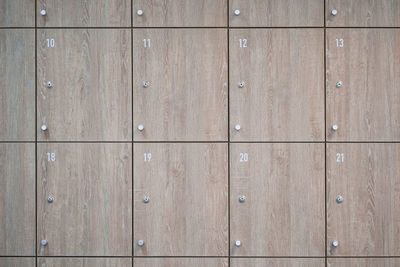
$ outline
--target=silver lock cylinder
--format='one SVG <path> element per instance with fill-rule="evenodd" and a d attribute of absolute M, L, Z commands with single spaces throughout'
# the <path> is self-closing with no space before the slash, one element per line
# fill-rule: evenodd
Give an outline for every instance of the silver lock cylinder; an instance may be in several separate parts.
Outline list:
<path fill-rule="evenodd" d="M 138 11 L 137 9 L 137 14 L 138 16 L 142 16 L 144 12 L 142 11 L 144 10 L 139 9 Z"/>
<path fill-rule="evenodd" d="M 237 84 L 239 88 L 243 88 L 245 85 L 245 83 L 244 82 L 240 82 Z"/>
<path fill-rule="evenodd" d="M 142 240 L 140 240 L 137 242 L 138 246 L 143 246 L 144 245 L 144 241 Z"/>
<path fill-rule="evenodd" d="M 343 85 L 341 81 L 337 81 L 339 82 L 336 82 L 336 86 L 337 88 L 341 88 Z"/>
<path fill-rule="evenodd" d="M 338 129 L 338 125 L 333 125 L 332 128 L 333 131 L 337 131 Z"/>
<path fill-rule="evenodd" d="M 235 130 L 238 131 L 242 128 L 241 127 L 240 125 L 235 125 Z"/>
<path fill-rule="evenodd" d="M 53 87 L 53 83 L 51 81 L 47 81 L 46 84 L 47 89 L 48 88 L 52 88 Z"/>
<path fill-rule="evenodd" d="M 48 12 L 44 9 L 43 8 L 40 12 L 41 16 L 45 16 L 47 13 Z"/>
<path fill-rule="evenodd" d="M 143 89 L 144 88 L 148 88 L 149 84 L 149 82 L 147 81 L 143 81 L 142 84 Z"/>
<path fill-rule="evenodd" d="M 240 10 L 236 9 L 235 11 L 234 9 L 234 15 L 239 16 L 240 14 Z"/>
<path fill-rule="evenodd" d="M 143 199 L 142 199 L 144 203 L 149 203 L 150 199 L 149 196 L 144 196 Z"/>
<path fill-rule="evenodd" d="M 246 199 L 247 198 L 243 195 L 241 195 L 241 197 L 240 195 L 238 199 L 240 203 L 244 203 Z"/>
<path fill-rule="evenodd" d="M 331 15 L 336 16 L 338 13 L 339 12 L 335 9 L 334 8 L 331 12 Z"/>
<path fill-rule="evenodd" d="M 337 240 L 334 240 L 332 243 L 333 248 L 334 247 L 338 247 L 339 243 Z"/>
<path fill-rule="evenodd" d="M 238 247 L 242 246 L 241 245 L 241 241 L 240 240 L 236 240 L 235 242 L 235 246 Z"/>
<path fill-rule="evenodd" d="M 139 126 L 138 124 L 138 129 L 139 131 L 143 131 L 144 129 L 144 127 L 141 123 Z"/>
<path fill-rule="evenodd" d="M 343 198 L 341 195 L 338 195 L 336 198 L 336 202 L 338 203 L 342 203 L 344 199 Z"/>
<path fill-rule="evenodd" d="M 42 131 L 46 131 L 47 130 L 47 126 L 46 125 L 42 125 L 41 128 Z"/>
<path fill-rule="evenodd" d="M 46 246 L 48 243 L 48 241 L 46 240 L 41 240 L 41 244 L 42 246 Z"/>
<path fill-rule="evenodd" d="M 54 200 L 54 198 L 53 197 L 49 195 L 49 197 L 48 195 L 46 199 L 48 203 L 52 203 Z"/>

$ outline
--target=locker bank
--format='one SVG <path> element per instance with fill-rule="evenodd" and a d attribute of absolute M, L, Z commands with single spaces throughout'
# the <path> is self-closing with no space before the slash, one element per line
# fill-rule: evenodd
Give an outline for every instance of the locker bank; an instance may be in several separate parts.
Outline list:
<path fill-rule="evenodd" d="M 265 267 L 398 267 L 400 263 L 400 0 L 17 0 L 0 0 L 0 267 L 204 267 Z"/>

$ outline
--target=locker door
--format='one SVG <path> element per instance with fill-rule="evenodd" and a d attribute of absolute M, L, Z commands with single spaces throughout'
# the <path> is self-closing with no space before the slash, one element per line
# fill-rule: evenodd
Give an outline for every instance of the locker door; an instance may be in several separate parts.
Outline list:
<path fill-rule="evenodd" d="M 26 256 L 35 254 L 35 158 L 35 145 L 18 143 L 11 144 L 1 143 L 0 146 L 0 241 L 0 256 L 9 255 L 7 256 L 22 255 Z"/>
<path fill-rule="evenodd" d="M 231 164 L 231 229 L 231 255 L 236 256 L 324 256 L 325 227 L 324 208 L 324 144 L 260 144 L 242 144 L 231 144 L 230 156 Z"/>
<path fill-rule="evenodd" d="M 228 259 L 206 258 L 134 258 L 134 266 L 137 267 L 205 267 L 203 266 L 212 267 L 228 267 Z"/>
<path fill-rule="evenodd" d="M 230 128 L 232 141 L 322 141 L 324 137 L 324 98 L 323 29 L 244 29 L 242 30 L 231 30 L 230 35 Z"/>
<path fill-rule="evenodd" d="M 134 256 L 224 256 L 228 254 L 228 205 L 227 148 L 227 144 L 168 144 L 155 143 L 151 144 L 134 144 L 134 171 L 135 175 L 134 188 L 134 213 Z"/>
<path fill-rule="evenodd" d="M 131 27 L 131 0 L 67 0 L 38 0 L 37 5 L 36 14 L 38 27 Z"/>
<path fill-rule="evenodd" d="M 400 144 L 387 144 L 377 143 L 373 144 L 361 143 L 345 144 L 328 144 L 327 151 L 327 205 L 328 227 L 328 254 L 335 256 L 400 256 L 400 245 L 398 235 L 400 231 L 400 215 L 398 211 L 400 204 L 400 169 L 399 165 L 400 157 Z M 333 241 L 337 241 L 336 246 L 333 245 Z"/>
<path fill-rule="evenodd" d="M 117 258 L 39 258 L 38 266 L 45 267 L 132 267 L 132 259 L 125 258 L 121 259 Z"/>
<path fill-rule="evenodd" d="M 328 29 L 327 35 L 327 139 L 337 141 L 400 141 L 400 135 L 400 29 Z M 335 130 L 334 125 L 338 126 Z"/>
<path fill-rule="evenodd" d="M 131 144 L 102 143 L 104 144 L 49 143 L 47 144 L 38 144 L 38 237 L 38 255 L 45 256 L 127 256 L 132 255 L 132 149 Z"/>
<path fill-rule="evenodd" d="M 131 141 L 132 115 L 131 63 L 130 30 L 114 29 L 61 29 L 56 30 L 38 30 L 38 123 L 37 128 L 39 141 L 62 141 L 66 140 L 81 141 Z"/>
<path fill-rule="evenodd" d="M 330 258 L 332 259 L 328 259 L 328 267 L 378 267 L 376 266 L 383 267 L 396 267 L 400 266 L 400 259 L 396 258 L 396 259 L 381 258 L 371 259 L 356 259 L 334 258 Z"/>
<path fill-rule="evenodd" d="M 34 13 L 35 5 L 35 0 L 2 0 L 0 3 L 0 27 L 35 27 L 35 17 Z M 0 38 L 1 40 L 4 38 Z"/>
<path fill-rule="evenodd" d="M 20 266 L 29 267 L 34 267 L 36 266 L 36 262 L 35 258 L 14 258 L 8 257 L 10 258 L 5 257 L 4 258 L 0 258 L 0 267 L 22 267 Z"/>
<path fill-rule="evenodd" d="M 281 259 L 272 259 L 252 258 L 254 259 L 246 258 L 232 258 L 231 261 L 231 267 L 244 267 L 248 266 L 255 267 L 264 267 L 268 266 L 279 267 L 325 267 L 325 259 L 309 259 L 303 258 Z"/>
<path fill-rule="evenodd" d="M 134 139 L 140 141 L 222 141 L 227 140 L 227 37 L 226 30 L 218 29 L 134 29 L 133 34 L 133 54 L 134 69 L 133 73 L 134 95 Z"/>
<path fill-rule="evenodd" d="M 0 87 L 1 91 L 0 98 L 0 122 L 2 126 L 0 128 L 0 141 L 35 141 L 35 132 L 34 128 L 35 120 L 35 56 L 35 31 L 27 29 L 14 29 L 12 30 L 0 29 Z"/>
<path fill-rule="evenodd" d="M 358 0 L 327 0 L 326 7 L 326 24 L 330 27 L 338 27 L 342 26 L 349 27 L 400 27 L 400 2 L 397 0 L 376 0 L 372 1 Z"/>
<path fill-rule="evenodd" d="M 132 15 L 133 13 L 133 26 L 140 27 L 222 27 L 227 26 L 227 0 L 155 0 L 151 1 L 145 0 L 133 0 Z"/>
<path fill-rule="evenodd" d="M 324 0 L 253 0 L 249 2 L 248 0 L 230 0 L 229 8 L 230 6 L 229 14 L 230 26 L 237 27 L 279 27 L 324 26 L 324 20 L 323 16 L 324 8 Z"/>

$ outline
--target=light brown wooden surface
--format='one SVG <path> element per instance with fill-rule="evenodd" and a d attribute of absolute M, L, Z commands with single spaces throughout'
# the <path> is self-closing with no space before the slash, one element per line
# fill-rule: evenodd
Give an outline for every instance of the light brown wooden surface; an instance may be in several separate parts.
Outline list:
<path fill-rule="evenodd" d="M 351 144 L 328 144 L 327 149 L 327 211 L 328 233 L 328 255 L 339 256 L 400 256 L 400 244 L 398 236 L 400 229 L 400 215 L 398 211 L 400 204 L 400 168 L 399 164 L 400 158 L 400 144 Z M 344 153 L 344 162 L 337 162 L 337 153 Z M 338 205 L 336 199 L 337 195 L 341 195 L 344 201 Z M 339 241 L 339 246 L 334 248 L 330 245 L 333 240 Z"/>
<path fill-rule="evenodd" d="M 49 243 L 45 246 L 38 245 L 39 255 L 52 256 L 132 256 L 132 149 L 131 144 L 53 144 L 38 144 L 38 243 L 45 238 Z M 55 153 L 55 161 L 48 161 L 48 153 Z M 49 195 L 54 197 L 53 203 L 49 203 L 45 200 Z"/>
<path fill-rule="evenodd" d="M 38 27 L 131 27 L 131 0 L 50 0 L 37 0 L 37 8 L 36 12 L 37 20 Z M 43 17 L 40 12 L 43 8 L 48 13 Z"/>
<path fill-rule="evenodd" d="M 191 258 L 134 258 L 134 266 L 137 267 L 206 267 L 204 266 L 211 267 L 228 267 L 228 260 L 220 258 Z"/>
<path fill-rule="evenodd" d="M 327 36 L 327 126 L 327 140 L 358 141 L 400 141 L 400 29 L 327 29 Z M 343 47 L 337 47 L 337 39 L 343 39 Z M 330 128 L 335 124 L 339 126 L 338 131 L 334 132 Z M 344 85 L 340 88 L 336 88 L 336 81 L 341 81 Z"/>
<path fill-rule="evenodd" d="M 8 144 L 2 143 L 0 146 L 0 241 L 0 255 L 19 256 L 27 256 L 35 254 L 35 144 Z"/>
<path fill-rule="evenodd" d="M 369 259 L 357 259 L 351 258 L 353 259 L 343 258 L 330 258 L 332 259 L 328 259 L 328 267 L 396 267 L 400 266 L 400 259 L 396 258 L 396 259 L 383 258 Z"/>
<path fill-rule="evenodd" d="M 79 141 L 83 140 L 90 141 L 130 141 L 132 137 L 132 99 L 131 76 L 131 30 L 115 29 L 59 29 L 57 30 L 38 30 L 38 123 L 37 127 L 38 135 L 38 140 L 45 140 L 60 141 L 64 140 Z M 46 39 L 55 38 L 55 48 L 48 48 Z M 53 88 L 46 88 L 45 84 L 48 80 L 53 82 Z M 46 124 L 48 128 L 44 133 L 41 129 L 41 124 Z"/>
<path fill-rule="evenodd" d="M 38 261 L 38 266 L 43 267 L 132 267 L 132 259 L 126 258 L 40 258 Z"/>
<path fill-rule="evenodd" d="M 138 27 L 222 27 L 227 26 L 227 0 L 154 0 L 150 1 L 146 0 L 133 0 L 133 7 L 132 11 L 133 17 L 133 26 Z M 139 16 L 137 13 L 138 9 L 143 11 L 143 15 Z"/>
<path fill-rule="evenodd" d="M 360 0 L 326 0 L 326 25 L 330 27 L 334 26 L 355 27 L 400 27 L 400 1 L 396 0 L 376 0 L 372 1 Z M 334 8 L 338 12 L 336 16 L 332 16 L 331 12 Z"/>
<path fill-rule="evenodd" d="M 35 258 L 18 258 L 7 257 L 3 258 L 0 258 L 0 267 L 34 267 L 36 266 L 36 262 Z"/>
<path fill-rule="evenodd" d="M 324 10 L 324 0 L 254 0 L 250 1 L 246 0 L 229 0 L 230 2 L 229 6 L 230 8 L 229 14 L 230 26 L 235 27 L 272 27 L 315 26 L 324 26 L 324 18 L 323 14 Z M 234 13 L 235 10 L 240 10 L 240 15 L 236 16 Z"/>
<path fill-rule="evenodd" d="M 0 29 L 0 36 L 0 97 L 0 141 L 35 141 L 35 76 L 35 31 L 27 29 L 16 29 L 12 30 Z"/>
<path fill-rule="evenodd" d="M 231 168 L 230 176 L 231 182 L 231 229 L 231 255 L 236 256 L 324 256 L 324 221 L 324 144 L 257 144 L 231 144 L 230 152 Z M 240 203 L 238 199 L 243 194 L 246 198 L 245 203 Z M 241 247 L 234 246 L 236 239 L 241 241 Z M 247 153 L 248 161 L 240 154 Z"/>
<path fill-rule="evenodd" d="M 134 171 L 135 175 L 134 184 L 134 256 L 226 256 L 228 252 L 228 179 L 227 144 L 134 144 Z M 151 153 L 151 160 L 144 162 L 144 153 Z M 150 202 L 145 204 L 142 200 L 144 196 L 150 196 Z M 144 247 L 137 246 L 137 240 L 144 240 Z"/>
<path fill-rule="evenodd" d="M 35 17 L 34 13 L 35 5 L 35 0 L 0 0 L 0 27 L 35 27 Z"/>
<path fill-rule="evenodd" d="M 220 29 L 134 29 L 133 34 L 133 54 L 134 69 L 133 73 L 134 95 L 134 140 L 159 141 L 220 141 L 227 140 L 227 120 L 228 116 L 227 105 L 227 31 Z M 151 39 L 151 47 L 145 48 L 143 39 Z M 151 83 L 147 89 L 142 86 L 143 80 Z M 136 127 L 141 124 L 145 127 L 141 133 Z"/>
<path fill-rule="evenodd" d="M 268 266 L 279 267 L 325 267 L 325 259 L 309 259 L 303 258 L 281 259 L 272 259 L 252 258 L 254 259 L 248 258 L 232 258 L 231 261 L 231 267 L 264 267 Z"/>
<path fill-rule="evenodd" d="M 238 29 L 230 31 L 230 128 L 232 141 L 324 141 L 324 98 L 323 29 Z M 247 39 L 247 47 L 240 47 L 240 39 Z M 239 82 L 245 82 L 243 89 L 238 87 Z M 235 125 L 241 125 L 240 131 L 235 131 Z"/>

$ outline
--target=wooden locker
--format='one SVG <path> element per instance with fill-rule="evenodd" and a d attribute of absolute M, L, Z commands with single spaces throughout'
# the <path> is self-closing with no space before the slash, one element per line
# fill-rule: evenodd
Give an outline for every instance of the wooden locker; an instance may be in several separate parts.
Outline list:
<path fill-rule="evenodd" d="M 400 144 L 366 143 L 347 143 L 343 144 L 327 144 L 327 151 L 327 235 L 328 255 L 337 256 L 400 256 L 400 244 L 398 236 L 400 229 L 400 215 L 398 211 L 400 204 L 400 169 L 399 165 L 400 157 Z M 338 241 L 338 246 L 334 247 L 331 242 Z"/>
<path fill-rule="evenodd" d="M 35 5 L 35 0 L 0 0 L 0 27 L 35 27 L 35 17 L 34 13 Z"/>
<path fill-rule="evenodd" d="M 37 197 L 38 209 L 38 255 L 43 256 L 132 256 L 132 145 L 128 144 L 105 143 L 101 144 L 81 143 L 49 143 L 47 144 L 38 144 L 38 193 Z M 47 244 L 43 246 L 40 241 L 46 240 Z"/>
<path fill-rule="evenodd" d="M 223 29 L 134 29 L 133 34 L 133 55 L 134 69 L 133 73 L 134 95 L 134 137 L 136 141 L 227 141 L 227 121 L 228 115 L 227 104 L 228 100 L 227 93 L 227 32 Z"/>
<path fill-rule="evenodd" d="M 322 29 L 236 29 L 230 31 L 230 129 L 232 141 L 324 141 L 324 136 L 324 56 L 323 45 L 324 35 Z"/>
<path fill-rule="evenodd" d="M 154 0 L 150 1 L 146 0 L 133 0 L 132 14 L 133 16 L 133 26 L 138 27 L 223 27 L 227 26 L 227 0 Z"/>
<path fill-rule="evenodd" d="M 297 143 L 263 144 L 259 143 L 247 144 L 231 144 L 230 155 L 231 165 L 231 195 L 230 199 L 231 203 L 231 235 L 231 255 L 236 256 L 324 256 L 325 227 L 324 208 L 324 144 Z M 240 245 L 235 244 L 240 240 Z"/>
<path fill-rule="evenodd" d="M 328 259 L 328 267 L 396 267 L 400 266 L 400 259 L 398 258 L 371 258 L 358 259 L 350 258 L 332 258 Z"/>
<path fill-rule="evenodd" d="M 49 29 L 47 30 L 38 30 L 38 78 L 37 82 L 38 92 L 38 140 L 43 141 L 132 141 L 132 100 L 131 67 L 131 30 L 117 29 Z M 44 131 L 40 128 L 44 125 L 48 128 Z M 53 83 L 49 87 L 47 82 Z"/>
<path fill-rule="evenodd" d="M 16 258 L 8 257 L 3 257 L 5 258 L 0 258 L 0 267 L 22 267 L 20 266 L 27 267 L 36 267 L 36 261 L 34 257 L 30 258 L 25 258 L 20 257 Z"/>
<path fill-rule="evenodd" d="M 171 144 L 152 143 L 154 144 L 134 144 L 134 171 L 135 175 L 134 184 L 134 256 L 226 256 L 228 252 L 228 181 L 227 144 L 203 144 L 199 143 Z M 144 245 L 140 246 L 137 241 L 144 240 Z M 145 197 L 149 197 L 149 202 L 145 203 Z"/>
<path fill-rule="evenodd" d="M 0 256 L 24 256 L 35 255 L 35 144 L 29 144 L 15 143 L 11 144 L 1 143 L 0 146 L 0 241 Z"/>
<path fill-rule="evenodd" d="M 28 29 L 15 29 L 11 30 L 5 29 L 0 29 L 0 88 L 1 92 L 0 99 L 0 121 L 2 126 L 0 128 L 0 141 L 35 141 L 35 52 L 35 31 Z"/>
<path fill-rule="evenodd" d="M 324 0 L 254 0 L 250 1 L 246 0 L 229 0 L 230 4 L 229 5 L 230 8 L 229 13 L 230 26 L 235 27 L 320 27 L 324 26 Z"/>
<path fill-rule="evenodd" d="M 264 267 L 268 266 L 279 267 L 325 267 L 325 260 L 321 258 L 313 258 L 315 259 L 307 258 L 296 258 L 278 259 L 256 258 L 232 258 L 230 266 L 235 267 L 249 267 L 247 266 L 256 267 Z"/>
<path fill-rule="evenodd" d="M 327 0 L 326 5 L 326 25 L 329 27 L 400 27 L 400 1 L 396 0 L 376 0 L 372 1 L 360 0 Z"/>
<path fill-rule="evenodd" d="M 43 267 L 132 267 L 132 259 L 128 258 L 39 258 L 38 262 L 38 266 Z"/>
<path fill-rule="evenodd" d="M 38 27 L 131 27 L 131 0 L 67 0 L 37 0 L 36 14 Z"/>
<path fill-rule="evenodd" d="M 134 258 L 134 266 L 137 267 L 206 267 L 204 266 L 211 267 L 228 267 L 228 260 L 221 258 Z"/>
<path fill-rule="evenodd" d="M 327 139 L 335 141 L 400 141 L 400 29 L 328 29 L 327 34 L 327 125 Z M 338 127 L 336 131 L 332 128 L 335 124 Z"/>

